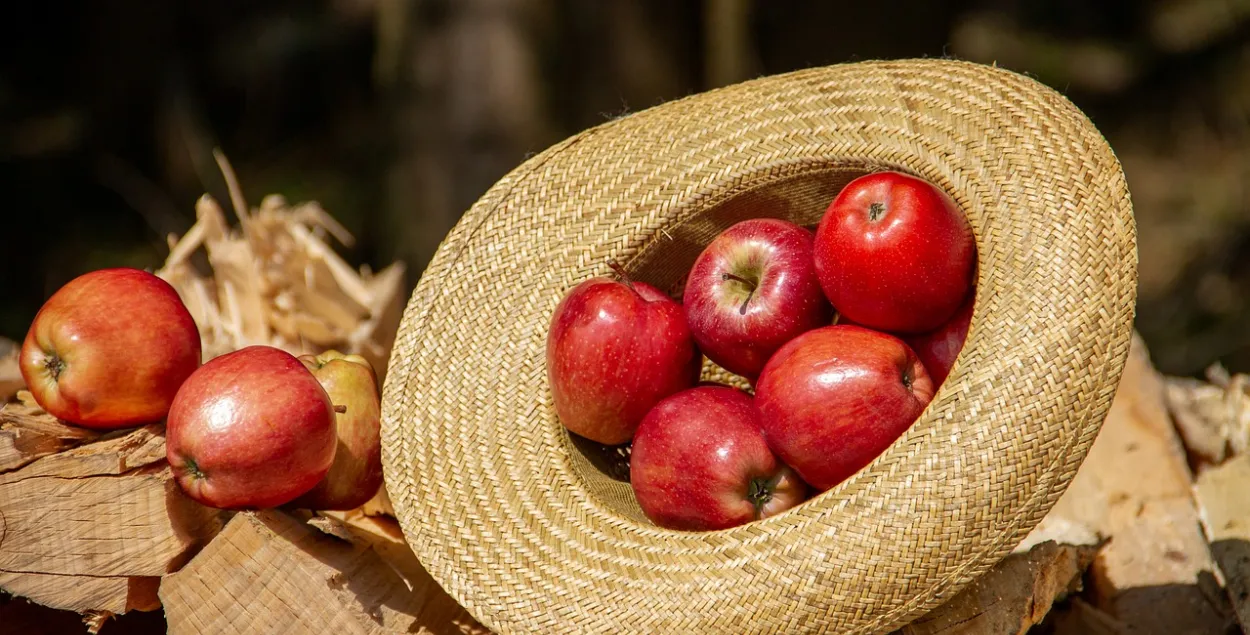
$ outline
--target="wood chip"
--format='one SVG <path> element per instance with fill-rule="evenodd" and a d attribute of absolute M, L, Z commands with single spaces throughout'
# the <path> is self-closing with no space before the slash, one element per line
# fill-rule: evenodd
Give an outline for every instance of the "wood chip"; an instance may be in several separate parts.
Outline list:
<path fill-rule="evenodd" d="M 254 344 L 275 346 L 293 354 L 316 353 L 331 349 L 367 358 L 382 381 L 404 303 L 404 266 L 395 262 L 376 275 L 353 269 L 326 241 L 328 236 L 349 247 L 355 241 L 349 232 L 315 201 L 290 204 L 280 195 L 267 195 L 256 210 L 247 208 L 235 175 L 223 155 L 215 154 L 229 187 L 231 202 L 239 222 L 238 228 L 229 228 L 221 205 L 207 194 L 197 202 L 197 222 L 180 238 L 171 238 L 170 254 L 157 274 L 175 287 L 200 328 L 205 360 Z M 201 249 L 207 253 L 210 272 L 197 272 L 190 259 Z"/>
<path fill-rule="evenodd" d="M 8 403 L 0 405 L 0 479 L 4 472 L 18 469 L 38 459 L 100 438 L 101 433 L 61 422 L 39 409 L 22 403 Z"/>
<path fill-rule="evenodd" d="M 1214 381 L 1210 383 L 1190 378 L 1168 378 L 1166 388 L 1167 404 L 1186 447 L 1200 468 L 1220 463 L 1230 456 L 1245 452 L 1250 445 L 1250 388 L 1245 375 L 1229 376 L 1222 367 L 1216 366 L 1208 370 L 1208 377 Z"/>
<path fill-rule="evenodd" d="M 20 390 L 26 386 L 21 374 L 18 360 L 20 352 L 20 347 L 17 343 L 5 338 L 0 338 L 0 403 L 7 402 Z"/>

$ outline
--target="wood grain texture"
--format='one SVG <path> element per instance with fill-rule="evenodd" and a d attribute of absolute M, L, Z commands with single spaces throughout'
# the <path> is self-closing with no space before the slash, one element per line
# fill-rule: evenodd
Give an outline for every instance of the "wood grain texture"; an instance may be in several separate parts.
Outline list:
<path fill-rule="evenodd" d="M 69 426 L 25 405 L 8 404 L 2 410 L 5 438 L 18 441 L 5 447 L 18 448 L 23 457 L 20 468 L 0 472 L 0 588 L 50 607 L 102 615 L 160 608 L 155 590 L 160 576 L 181 566 L 225 524 L 222 512 L 196 504 L 178 489 L 166 464 L 163 426 L 155 425 L 103 434 Z"/>
<path fill-rule="evenodd" d="M 427 633 L 431 634 L 472 633 L 475 625 L 450 621 L 433 594 L 413 592 L 405 578 L 366 543 L 338 539 L 288 514 L 269 510 L 236 514 L 221 534 L 181 570 L 164 578 L 160 592 L 171 635 L 231 633 L 335 633 L 357 635 L 388 633 Z"/>

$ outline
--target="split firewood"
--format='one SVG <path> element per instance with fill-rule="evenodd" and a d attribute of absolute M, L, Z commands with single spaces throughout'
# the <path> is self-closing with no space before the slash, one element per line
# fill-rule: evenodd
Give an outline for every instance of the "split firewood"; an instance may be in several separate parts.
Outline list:
<path fill-rule="evenodd" d="M 1045 541 L 1025 552 L 1013 553 L 942 606 L 901 629 L 901 635 L 983 635 L 1024 634 L 1046 616 L 1055 602 L 1080 589 L 1082 575 L 1093 559 L 1098 546 L 1060 545 L 1052 541 Z"/>
<path fill-rule="evenodd" d="M 1217 364 L 1207 369 L 1208 382 L 1182 377 L 1168 377 L 1167 382 L 1167 402 L 1177 429 L 1199 471 L 1209 466 L 1219 464 L 1231 456 L 1245 452 L 1250 445 L 1250 382 L 1245 374 L 1231 376 L 1221 365 Z"/>
<path fill-rule="evenodd" d="M 1073 481 L 1045 520 L 1069 531 L 1088 532 L 1107 540 L 1091 566 L 1090 587 L 1086 594 L 1093 606 L 1138 634 L 1224 633 L 1234 620 L 1214 577 L 1215 565 L 1200 527 L 1198 512 L 1191 494 L 1192 477 L 1184 449 L 1167 413 L 1163 380 L 1150 363 L 1144 344 L 1136 334 L 1117 395 L 1100 433 Z"/>
<path fill-rule="evenodd" d="M 20 468 L 40 458 L 90 442 L 101 436 L 99 432 L 65 424 L 48 415 L 40 407 L 18 402 L 0 404 L 0 474 Z"/>
<path fill-rule="evenodd" d="M 451 634 L 479 632 L 473 623 L 453 619 L 464 611 L 451 609 L 440 597 L 436 584 L 425 594 L 415 593 L 406 579 L 369 544 L 336 538 L 283 511 L 270 510 L 237 514 L 219 536 L 178 572 L 164 577 L 160 591 L 171 635 L 231 633 L 343 633 L 348 634 L 409 633 Z"/>
<path fill-rule="evenodd" d="M 104 433 L 89 431 L 66 425 L 31 406 L 11 403 L 0 409 L 0 439 L 19 452 L 22 460 L 6 462 L 19 468 L 0 468 L 0 588 L 44 605 L 97 616 L 158 608 L 155 587 L 160 576 L 179 567 L 220 530 L 224 519 L 221 512 L 194 503 L 178 489 L 166 464 L 162 425 Z"/>
<path fill-rule="evenodd" d="M 354 237 L 315 202 L 290 205 L 279 195 L 266 196 L 258 208 L 248 208 L 229 165 L 219 156 L 239 225 L 232 230 L 219 203 L 206 194 L 196 204 L 197 222 L 181 237 L 169 236 L 170 254 L 157 273 L 177 290 L 200 329 L 205 360 L 254 344 L 272 345 L 297 355 L 333 349 L 366 357 L 384 382 L 389 354 L 404 306 L 405 268 L 399 261 L 374 274 L 366 267 L 354 269 L 326 242 L 331 238 L 350 246 Z M 199 272 L 191 258 L 202 249 L 206 255 L 210 272 Z"/>
<path fill-rule="evenodd" d="M 1250 631 L 1250 499 L 1247 495 L 1247 489 L 1250 485 L 1250 454 L 1241 454 L 1218 466 L 1207 469 L 1200 475 L 1194 487 L 1194 495 L 1201 512 L 1202 527 L 1205 533 L 1222 582 L 1232 603 L 1233 608 L 1243 629 Z"/>

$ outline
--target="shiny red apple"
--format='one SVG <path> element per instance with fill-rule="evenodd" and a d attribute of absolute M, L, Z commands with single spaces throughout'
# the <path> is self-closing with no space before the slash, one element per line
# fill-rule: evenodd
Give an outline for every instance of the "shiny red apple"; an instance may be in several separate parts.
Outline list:
<path fill-rule="evenodd" d="M 963 348 L 973 312 L 975 294 L 970 294 L 969 297 L 952 318 L 936 330 L 904 338 L 919 358 L 932 378 L 935 387 L 940 386 L 946 379 L 956 359 Z"/>
<path fill-rule="evenodd" d="M 700 372 L 702 357 L 691 336 L 680 305 L 652 285 L 623 278 L 622 282 L 601 276 L 579 283 L 561 300 L 553 314 L 548 335 L 546 355 L 548 377 L 556 412 L 562 424 L 571 432 L 600 443 L 612 445 L 628 442 L 646 413 L 663 398 L 694 385 Z"/>
<path fill-rule="evenodd" d="M 361 506 L 374 497 L 383 481 L 380 434 L 380 398 L 376 374 L 371 364 L 361 355 L 345 355 L 333 349 L 316 355 L 302 355 L 298 359 L 318 380 L 335 406 L 346 411 L 336 414 L 337 447 L 333 464 L 324 478 L 308 492 L 298 497 L 292 504 L 297 507 L 318 510 L 350 510 Z"/>
<path fill-rule="evenodd" d="M 815 235 L 814 264 L 821 286 L 836 310 L 850 321 L 874 329 L 897 333 L 919 333 L 936 329 L 951 318 L 969 292 L 976 255 L 975 238 L 965 216 L 948 195 L 927 181 L 897 172 L 879 172 L 850 181 L 827 208 Z"/>
<path fill-rule="evenodd" d="M 317 379 L 296 357 L 279 349 L 260 345 L 247 347 L 210 360 L 189 377 L 178 392 L 169 411 L 166 433 L 167 457 L 178 485 L 193 499 L 205 505 L 225 509 L 262 509 L 283 505 L 310 490 L 325 477 L 334 460 L 337 442 L 334 405 Z"/>
<path fill-rule="evenodd" d="M 759 414 L 749 394 L 728 386 L 699 386 L 675 394 L 658 403 L 645 417 L 634 438 L 630 462 L 630 480 L 637 499 L 646 516 L 657 525 L 671 529 L 695 531 L 724 529 L 780 513 L 806 500 L 807 486 L 770 450 L 760 429 Z"/>
<path fill-rule="evenodd" d="M 181 384 L 201 364 L 201 341 L 196 324 L 177 293 L 167 282 L 148 272 L 131 268 L 110 268 L 86 273 L 68 282 L 48 298 L 35 317 L 23 343 L 19 361 L 21 373 L 34 399 L 45 411 L 63 420 L 89 428 L 108 429 L 140 425 L 164 418 Z"/>
<path fill-rule="evenodd" d="M 756 378 L 771 355 L 786 342 L 803 332 L 830 324 L 832 310 L 821 289 L 813 264 L 813 234 L 808 230 L 784 220 L 760 218 L 739 222 L 718 235 L 697 258 L 688 276 L 683 298 L 683 306 L 690 329 L 700 350 L 711 360 L 727 370 L 752 380 Z"/>
<path fill-rule="evenodd" d="M 834 325 L 810 331 L 785 344 L 769 361 L 757 382 L 755 399 L 768 445 L 810 485 L 823 492 L 850 477 L 878 456 L 912 425 L 934 395 L 934 384 L 914 352 L 899 337 L 854 325 Z"/>

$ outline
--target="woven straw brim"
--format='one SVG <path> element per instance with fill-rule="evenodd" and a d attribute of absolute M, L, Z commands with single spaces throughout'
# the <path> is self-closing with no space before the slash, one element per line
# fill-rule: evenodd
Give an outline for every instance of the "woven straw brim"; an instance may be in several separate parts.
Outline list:
<path fill-rule="evenodd" d="M 851 63 L 764 78 L 657 106 L 581 133 L 528 160 L 500 181 L 470 209 L 438 250 L 408 304 L 391 359 L 384 399 L 384 458 L 387 487 L 408 541 L 434 578 L 485 625 L 499 632 L 767 633 L 813 631 L 855 633 L 886 632 L 944 601 L 1011 550 L 1062 494 L 1095 437 L 1113 398 L 1129 345 L 1136 292 L 1136 229 L 1121 167 L 1102 136 L 1074 104 L 1036 81 L 995 67 L 943 60 Z M 545 340 L 552 311 L 566 290 L 591 276 L 610 275 L 608 259 L 617 259 L 638 277 L 676 293 L 697 253 L 717 232 L 744 218 L 772 215 L 813 226 L 842 185 L 855 176 L 885 167 L 916 174 L 947 190 L 967 214 L 976 232 L 979 262 L 975 313 L 963 352 L 946 382 L 916 424 L 867 468 L 849 480 L 784 515 L 722 531 L 690 534 L 656 528 L 639 512 L 628 485 L 594 449 L 573 444 L 554 414 L 545 373 Z"/>

